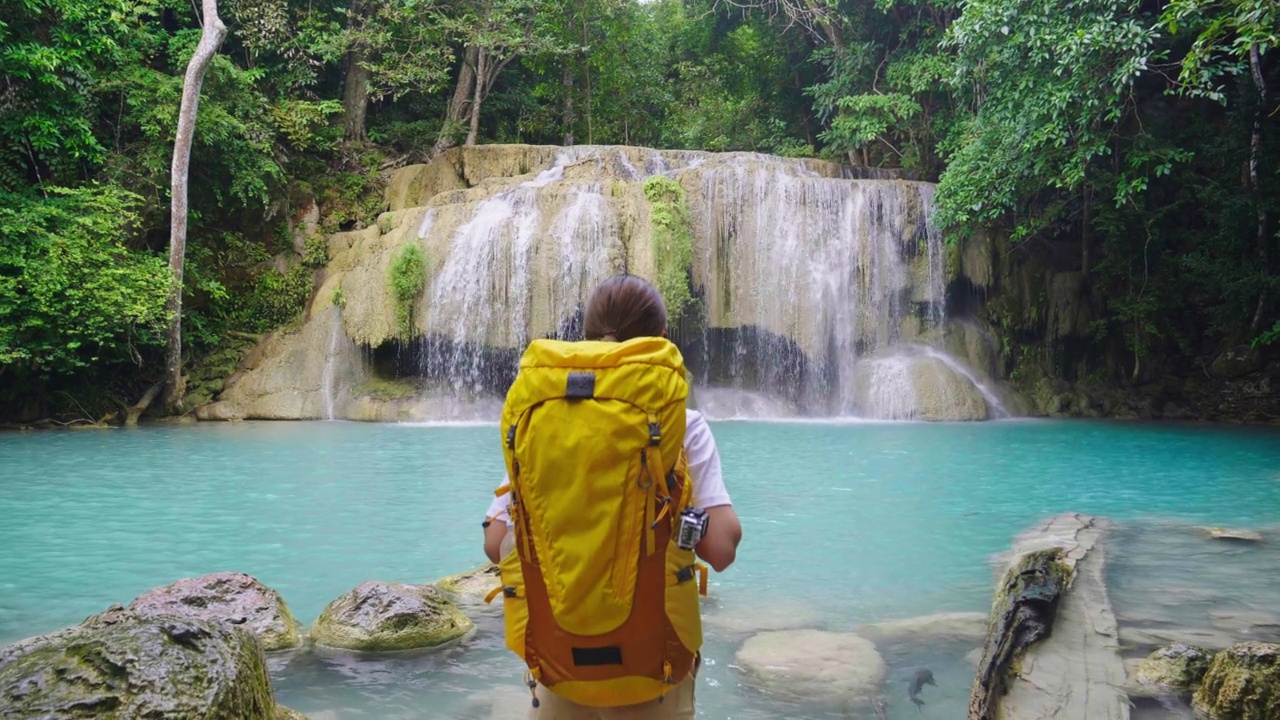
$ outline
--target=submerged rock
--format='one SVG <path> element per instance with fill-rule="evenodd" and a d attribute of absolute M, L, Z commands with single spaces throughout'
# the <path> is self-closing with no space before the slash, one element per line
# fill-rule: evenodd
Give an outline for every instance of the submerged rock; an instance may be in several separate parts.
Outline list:
<path fill-rule="evenodd" d="M 729 635 L 749 635 L 761 632 L 810 628 L 822 624 L 823 617 L 813 605 L 790 599 L 772 599 L 766 602 L 755 601 L 748 605 L 738 604 L 744 598 L 735 598 L 727 601 L 735 604 L 719 604 L 707 599 L 703 600 L 702 622 L 704 626 Z"/>
<path fill-rule="evenodd" d="M 442 578 L 433 583 L 439 589 L 459 599 L 470 602 L 482 602 L 495 589 L 501 586 L 501 580 L 499 568 L 496 564 L 490 563 L 473 570 L 455 575 Z"/>
<path fill-rule="evenodd" d="M 1263 535 L 1257 531 L 1245 529 L 1227 529 L 1219 527 L 1197 527 L 1196 529 L 1214 539 L 1231 540 L 1249 542 L 1262 542 L 1264 539 Z"/>
<path fill-rule="evenodd" d="M 31 638 L 0 649 L 0 713 L 6 718 L 114 719 L 139 718 L 200 718 L 210 720 L 271 720 L 276 712 L 262 647 L 252 633 L 227 623 L 185 616 L 138 613 L 116 606 L 77 625 L 48 635 Z"/>
<path fill-rule="evenodd" d="M 1280 645 L 1257 642 L 1248 642 L 1238 644 L 1216 653 L 1194 698 L 1194 707 L 1214 720 L 1272 720 L 1280 717 Z"/>
<path fill-rule="evenodd" d="M 302 642 L 301 626 L 293 617 L 280 594 L 247 574 L 235 572 L 220 572 L 199 577 L 183 579 L 172 584 L 147 591 L 132 601 L 128 609 L 141 615 L 176 615 L 221 621 L 242 626 L 255 634 L 266 651 L 296 647 Z"/>
<path fill-rule="evenodd" d="M 988 615 L 976 612 L 945 612 L 916 617 L 882 622 L 856 627 L 853 632 L 881 644 L 914 643 L 923 644 L 959 640 L 979 642 L 987 636 Z"/>
<path fill-rule="evenodd" d="M 1208 650 L 1179 643 L 1160 648 L 1141 661 L 1136 673 L 1136 680 L 1142 684 L 1155 685 L 1182 692 L 1192 691 L 1200 682 L 1209 667 L 1212 657 Z"/>
<path fill-rule="evenodd" d="M 827 701 L 869 697 L 878 693 L 885 677 L 886 667 L 873 641 L 852 633 L 837 633 L 814 630 L 785 630 L 760 633 L 748 639 L 737 652 L 735 661 L 765 691 L 771 694 L 796 699 Z"/>
<path fill-rule="evenodd" d="M 474 623 L 463 613 L 437 588 L 427 585 L 413 585 L 372 581 L 361 584 L 328 604 L 311 629 L 311 638 L 317 645 L 362 651 L 391 651 L 434 647 L 461 637 L 473 629 Z"/>

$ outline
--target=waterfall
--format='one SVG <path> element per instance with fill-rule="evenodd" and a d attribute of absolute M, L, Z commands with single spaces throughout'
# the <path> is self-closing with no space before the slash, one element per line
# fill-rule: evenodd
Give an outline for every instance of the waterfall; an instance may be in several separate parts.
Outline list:
<path fill-rule="evenodd" d="M 339 340 L 342 333 L 340 309 L 335 306 L 330 308 L 330 327 L 328 348 L 326 354 L 322 378 L 322 392 L 325 409 L 325 420 L 335 420 L 334 378 L 335 372 L 335 358 L 338 354 Z"/>
<path fill-rule="evenodd" d="M 855 368 L 865 359 L 940 324 L 944 318 L 941 238 L 928 221 L 932 207 L 933 185 L 912 182 L 860 180 L 823 177 L 798 163 L 757 156 L 740 163 L 710 165 L 701 172 L 700 251 L 707 287 L 707 320 L 711 328 L 738 329 L 707 338 L 709 363 L 727 362 L 734 383 L 743 387 L 768 388 L 788 395 L 801 407 L 817 414 L 860 414 Z M 882 382 L 893 384 L 895 375 L 885 368 Z"/>
<path fill-rule="evenodd" d="M 394 208 L 385 227 L 346 238 L 337 248 L 352 247 L 333 282 L 347 291 L 345 309 L 333 308 L 322 381 L 325 418 L 335 418 L 335 359 L 346 339 L 342 323 L 371 331 L 351 338 L 367 347 L 360 376 L 393 380 L 416 397 L 395 396 L 397 417 L 422 420 L 487 417 L 495 413 L 529 341 L 544 337 L 580 338 L 583 308 L 596 284 L 620 271 L 656 276 L 649 207 L 640 183 L 656 174 L 675 180 L 684 188 L 694 250 L 689 276 L 694 303 L 670 328 L 694 377 L 694 398 L 713 416 L 752 417 L 800 416 L 938 420 L 1005 416 L 997 395 L 970 367 L 944 351 L 947 325 L 945 255 L 940 231 L 931 222 L 934 188 L 931 183 L 888 179 L 888 173 L 855 173 L 832 163 L 748 153 L 716 153 L 585 146 L 558 149 L 493 146 L 473 149 L 465 187 L 429 193 L 429 206 Z M 382 283 L 390 256 L 407 241 L 419 244 L 427 258 L 425 293 L 415 308 L 410 336 L 395 332 Z M 378 400 L 356 392 L 353 384 L 349 412 L 378 417 Z"/>
<path fill-rule="evenodd" d="M 431 336 L 422 360 L 424 374 L 441 380 L 452 392 L 474 396 L 503 389 L 511 377 L 514 356 L 535 336 L 530 327 L 551 328 L 547 335 L 567 335 L 595 285 L 615 271 L 615 259 L 620 253 L 617 218 L 598 183 L 562 183 L 565 166 L 585 156 L 584 148 L 559 154 L 553 166 L 533 178 L 480 202 L 470 219 L 455 229 L 448 242 L 448 257 L 432 285 L 427 326 Z"/>

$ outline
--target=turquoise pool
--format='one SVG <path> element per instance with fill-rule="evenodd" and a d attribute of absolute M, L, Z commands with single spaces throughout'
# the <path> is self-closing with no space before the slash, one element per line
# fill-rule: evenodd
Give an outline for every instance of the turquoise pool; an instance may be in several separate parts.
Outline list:
<path fill-rule="evenodd" d="M 699 691 L 701 718 L 874 717 L 864 708 L 781 704 L 755 690 L 733 663 L 734 650 L 753 629 L 783 625 L 843 630 L 856 624 L 937 612 L 988 610 L 992 581 L 991 556 L 1007 548 L 1013 536 L 1040 517 L 1068 510 L 1103 515 L 1140 527 L 1180 534 L 1196 523 L 1264 528 L 1280 525 L 1280 433 L 1273 429 L 1072 421 L 1008 421 L 968 424 L 779 422 L 737 421 L 711 424 L 746 535 L 736 565 L 713 579 L 707 606 L 707 665 Z M 0 434 L 0 643 L 55 629 L 176 579 L 221 570 L 245 571 L 281 592 L 300 621 L 311 621 L 328 601 L 365 579 L 422 583 L 481 564 L 479 521 L 502 474 L 497 425 L 440 425 L 247 422 L 90 431 Z M 271 660 L 279 700 L 319 718 L 517 718 L 522 707 L 521 662 L 501 647 L 500 618 L 491 607 L 477 612 L 478 632 L 455 647 L 429 655 L 366 658 L 308 653 L 281 654 Z M 888 717 L 957 718 L 973 674 L 960 648 L 925 648 L 889 656 Z M 896 684 L 912 666 L 927 661 L 939 679 L 919 713 Z M 1257 603 L 1280 598 L 1280 580 L 1267 576 L 1248 585 Z M 1242 561 L 1241 574 L 1275 561 L 1260 549 Z M 1155 573 L 1150 564 L 1117 562 L 1115 572 Z M 1232 570 L 1219 568 L 1214 582 L 1225 582 Z"/>

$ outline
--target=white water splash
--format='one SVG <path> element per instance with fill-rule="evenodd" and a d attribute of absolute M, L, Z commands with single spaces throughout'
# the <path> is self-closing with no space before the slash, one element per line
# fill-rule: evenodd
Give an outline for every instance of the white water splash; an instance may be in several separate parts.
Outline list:
<path fill-rule="evenodd" d="M 330 309 L 330 325 L 329 342 L 323 374 L 322 391 L 325 407 L 325 420 L 331 421 L 335 419 L 335 392 L 334 388 L 335 362 L 339 347 L 339 340 L 342 333 L 340 309 L 333 305 Z"/>
<path fill-rule="evenodd" d="M 990 385 L 965 365 L 950 355 L 933 347 L 922 346 L 921 350 L 926 356 L 934 358 L 940 361 L 953 371 L 962 375 L 981 393 L 993 416 L 999 418 L 1008 418 L 1010 414 L 998 397 L 992 390 Z"/>

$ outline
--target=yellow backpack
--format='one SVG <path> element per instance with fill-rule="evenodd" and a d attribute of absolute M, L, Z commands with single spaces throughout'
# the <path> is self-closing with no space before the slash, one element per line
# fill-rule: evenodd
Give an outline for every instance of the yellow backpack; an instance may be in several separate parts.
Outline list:
<path fill-rule="evenodd" d="M 706 593 L 706 567 L 695 561 L 694 551 L 680 548 L 673 539 L 679 516 L 693 497 L 683 447 L 688 389 L 682 355 L 666 338 L 644 337 L 623 342 L 536 340 L 524 351 L 516 378 L 507 395 L 500 423 L 509 484 L 495 492 L 510 492 L 515 548 L 500 561 L 506 646 L 525 660 L 534 679 L 562 698 L 589 706 L 615 706 L 657 699 L 689 675 L 702 642 L 698 592 Z"/>

